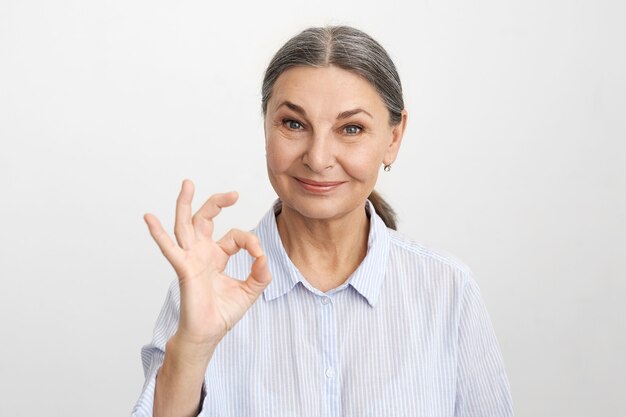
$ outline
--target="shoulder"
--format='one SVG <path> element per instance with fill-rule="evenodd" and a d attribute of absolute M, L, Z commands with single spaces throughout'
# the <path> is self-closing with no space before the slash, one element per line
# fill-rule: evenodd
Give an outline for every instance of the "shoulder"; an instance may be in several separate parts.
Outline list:
<path fill-rule="evenodd" d="M 447 252 L 427 246 L 400 232 L 389 229 L 390 245 L 390 264 L 399 266 L 406 271 L 414 271 L 423 277 L 438 278 L 451 278 L 458 284 L 465 284 L 472 280 L 472 271 L 465 263 Z"/>

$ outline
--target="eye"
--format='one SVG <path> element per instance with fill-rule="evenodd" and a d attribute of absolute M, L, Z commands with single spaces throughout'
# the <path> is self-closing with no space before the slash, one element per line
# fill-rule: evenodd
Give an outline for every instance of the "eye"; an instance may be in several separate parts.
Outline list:
<path fill-rule="evenodd" d="M 357 125 L 348 125 L 343 128 L 344 133 L 345 133 L 349 135 L 357 135 L 362 131 L 362 127 L 361 127 Z"/>
<path fill-rule="evenodd" d="M 283 124 L 288 128 L 294 130 L 299 130 L 303 129 L 303 125 L 299 122 L 294 120 L 288 119 L 283 119 Z"/>

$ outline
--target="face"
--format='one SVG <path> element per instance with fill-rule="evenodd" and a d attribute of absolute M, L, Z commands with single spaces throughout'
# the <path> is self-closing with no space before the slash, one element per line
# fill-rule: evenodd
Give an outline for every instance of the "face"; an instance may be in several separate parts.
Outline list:
<path fill-rule="evenodd" d="M 265 128 L 267 167 L 270 182 L 283 203 L 283 210 L 291 210 L 309 219 L 332 220 L 356 213 L 363 215 L 364 202 L 374 188 L 379 171 L 384 164 L 390 164 L 395 160 L 406 124 L 406 112 L 397 126 L 390 126 L 389 113 L 374 87 L 366 80 L 353 73 L 334 66 L 321 68 L 301 67 L 291 68 L 280 75 L 274 85 L 265 116 Z"/>

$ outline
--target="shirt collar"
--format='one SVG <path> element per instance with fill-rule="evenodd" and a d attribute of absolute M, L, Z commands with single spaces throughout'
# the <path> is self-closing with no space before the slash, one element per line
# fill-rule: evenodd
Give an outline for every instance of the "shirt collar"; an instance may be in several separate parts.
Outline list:
<path fill-rule="evenodd" d="M 370 306 L 374 307 L 379 298 L 388 260 L 390 238 L 388 229 L 382 220 L 375 211 L 372 204 L 368 199 L 365 209 L 370 218 L 370 227 L 368 237 L 368 248 L 367 255 L 359 266 L 349 278 L 346 283 L 332 292 L 343 289 L 346 285 L 350 285 L 367 300 Z M 288 292 L 300 281 L 305 287 L 310 288 L 310 286 L 289 258 L 282 244 L 278 231 L 276 221 L 276 214 L 280 209 L 280 203 L 278 199 L 273 206 L 261 220 L 256 230 L 268 258 L 270 271 L 272 275 L 272 281 L 264 291 L 264 298 L 269 301 L 280 297 Z"/>

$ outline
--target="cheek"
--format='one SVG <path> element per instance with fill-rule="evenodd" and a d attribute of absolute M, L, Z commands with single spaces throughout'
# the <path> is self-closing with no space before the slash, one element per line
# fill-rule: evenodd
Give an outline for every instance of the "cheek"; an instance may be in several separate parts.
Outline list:
<path fill-rule="evenodd" d="M 271 172 L 277 174 L 282 173 L 290 167 L 296 157 L 293 149 L 285 144 L 283 139 L 269 138 L 266 142 L 266 158 L 268 169 Z"/>
<path fill-rule="evenodd" d="M 376 181 L 376 180 L 380 166 L 380 162 L 382 158 L 379 152 L 375 149 L 352 149 L 351 151 L 346 153 L 342 165 L 344 169 L 351 177 L 364 182 Z"/>

